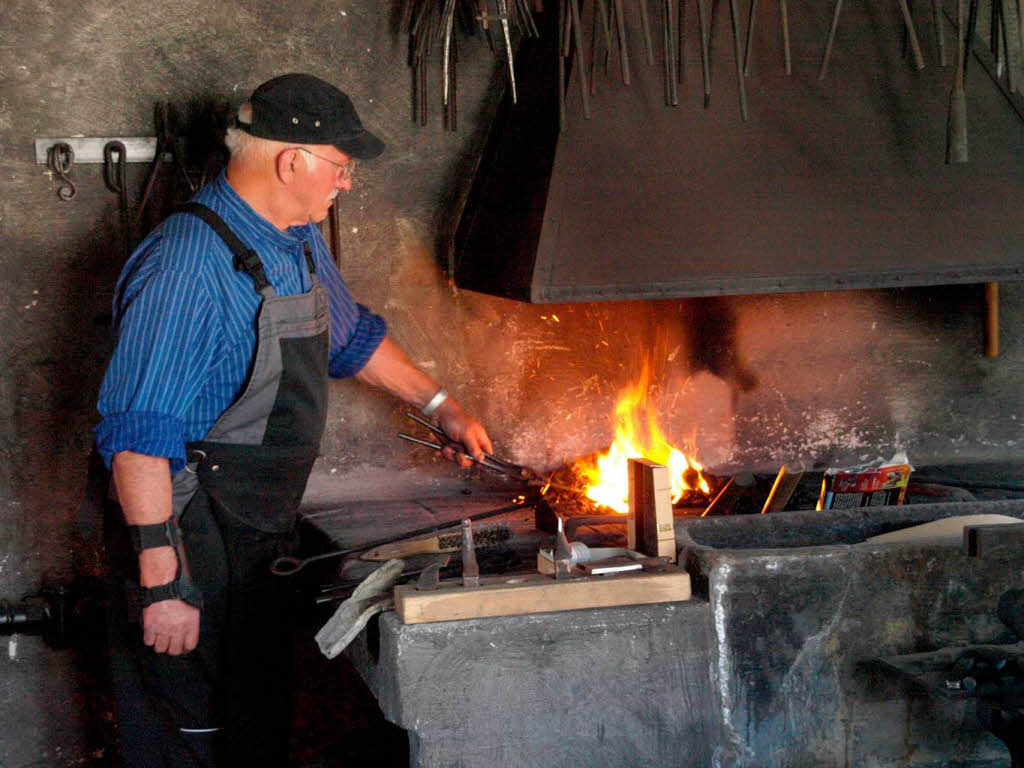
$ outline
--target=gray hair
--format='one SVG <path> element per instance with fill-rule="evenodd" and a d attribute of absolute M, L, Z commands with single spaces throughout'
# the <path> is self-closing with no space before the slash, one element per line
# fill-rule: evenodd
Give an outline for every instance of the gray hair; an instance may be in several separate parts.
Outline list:
<path fill-rule="evenodd" d="M 256 161 L 269 159 L 285 148 L 296 145 L 278 141 L 260 138 L 234 126 L 229 126 L 225 132 L 224 143 L 233 160 L 245 160 Z M 252 105 L 247 102 L 238 109 L 238 122 L 248 125 L 252 123 Z M 312 168 L 313 158 L 306 151 L 302 154 L 308 170 Z"/>

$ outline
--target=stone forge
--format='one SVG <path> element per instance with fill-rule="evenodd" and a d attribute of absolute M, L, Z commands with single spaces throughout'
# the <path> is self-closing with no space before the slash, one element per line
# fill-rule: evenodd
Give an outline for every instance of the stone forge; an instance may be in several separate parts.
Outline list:
<path fill-rule="evenodd" d="M 1005 746 L 978 725 L 971 702 L 938 701 L 903 685 L 872 662 L 877 657 L 979 643 L 1011 643 L 1015 638 L 994 615 L 1000 594 L 1024 581 L 1024 551 L 1009 550 L 969 559 L 955 543 L 870 543 L 867 537 L 944 517 L 992 512 L 1024 519 L 1024 501 L 1001 501 L 681 520 L 676 523 L 680 557 L 694 576 L 695 596 L 687 602 L 405 626 L 392 614 L 383 615 L 347 651 L 388 718 L 409 732 L 411 766 L 636 766 L 997 766 L 1009 764 Z"/>

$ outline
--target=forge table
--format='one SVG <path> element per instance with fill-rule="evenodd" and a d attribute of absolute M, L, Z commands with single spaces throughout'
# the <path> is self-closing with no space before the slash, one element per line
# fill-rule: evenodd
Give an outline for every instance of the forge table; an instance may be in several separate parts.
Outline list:
<path fill-rule="evenodd" d="M 1001 594 L 1016 584 L 1024 552 L 1007 548 L 969 559 L 958 544 L 866 542 L 879 533 L 952 515 L 994 513 L 1024 518 L 1024 500 L 811 512 L 677 520 L 677 543 L 694 583 L 694 599 L 682 602 L 407 625 L 391 613 L 382 614 L 345 651 L 390 720 L 407 731 L 413 768 L 550 768 L 563 765 L 776 768 L 851 765 L 902 765 L 924 768 L 950 764 L 989 768 L 1005 758 L 1005 747 L 974 721 L 968 701 L 944 700 L 930 707 L 898 690 L 891 674 L 867 674 L 864 659 L 979 640 L 995 644 L 1008 642 L 992 614 Z M 390 502 L 353 503 L 315 519 L 343 530 L 342 517 L 367 521 L 366 540 L 380 537 L 379 521 Z M 406 502 L 397 502 L 396 515 L 419 515 Z M 350 530 L 336 545 L 357 545 Z M 455 501 L 447 514 L 460 515 Z"/>
<path fill-rule="evenodd" d="M 932 652 L 891 656 L 877 659 L 883 667 L 915 684 L 930 695 L 948 699 L 972 699 L 976 701 L 978 719 L 983 726 L 1006 744 L 1010 753 L 1012 768 L 1024 768 L 1024 676 L 1019 674 L 1003 675 L 998 679 L 986 683 L 957 671 L 958 662 L 966 655 L 976 653 L 1008 660 L 1016 666 L 1024 662 L 1024 644 L 997 646 L 969 646 L 958 648 L 946 648 Z M 969 679 L 974 684 L 965 684 Z"/>

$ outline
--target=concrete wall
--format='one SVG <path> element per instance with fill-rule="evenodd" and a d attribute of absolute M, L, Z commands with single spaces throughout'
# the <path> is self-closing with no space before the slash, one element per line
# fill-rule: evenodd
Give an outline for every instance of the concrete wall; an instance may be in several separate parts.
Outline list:
<path fill-rule="evenodd" d="M 287 71 L 312 71 L 351 92 L 363 117 L 390 144 L 386 157 L 362 170 L 356 189 L 341 200 L 344 272 L 356 296 L 388 317 L 394 337 L 487 422 L 500 453 L 547 468 L 606 445 L 611 435 L 610 412 L 619 389 L 636 378 L 645 355 L 651 364 L 666 434 L 693 447 L 710 466 L 767 466 L 794 456 L 825 462 L 873 457 L 903 446 L 917 463 L 1021 458 L 1023 286 L 1003 286 L 1004 356 L 992 361 L 981 357 L 981 288 L 886 291 L 644 303 L 537 307 L 450 290 L 436 246 L 479 146 L 494 63 L 482 40 L 468 40 L 460 50 L 460 131 L 444 134 L 436 105 L 439 77 L 431 78 L 432 120 L 425 130 L 412 124 L 404 39 L 393 29 L 399 4 L 356 0 L 200 3 L 7 0 L 0 8 L 0 269 L 6 278 L 0 306 L 0 596 L 17 599 L 46 580 L 95 570 L 95 551 L 77 539 L 77 521 L 96 392 L 109 351 L 107 315 L 120 260 L 115 196 L 104 188 L 98 165 L 75 168 L 78 197 L 60 203 L 44 168 L 34 163 L 34 137 L 152 135 L 152 104 L 167 99 L 183 110 L 206 102 L 236 104 L 263 79 Z M 0 722 L 24 724 L 0 737 L 0 765 L 71 764 L 89 754 L 97 736 L 79 723 L 83 710 L 102 716 L 79 660 L 24 636 L 0 661 Z M 330 423 L 315 484 L 325 498 L 372 493 L 397 470 L 417 470 L 428 478 L 453 478 L 454 471 L 394 440 L 392 434 L 405 426 L 399 406 L 349 381 L 333 384 Z M 135 200 L 144 168 L 132 167 L 129 180 Z"/>

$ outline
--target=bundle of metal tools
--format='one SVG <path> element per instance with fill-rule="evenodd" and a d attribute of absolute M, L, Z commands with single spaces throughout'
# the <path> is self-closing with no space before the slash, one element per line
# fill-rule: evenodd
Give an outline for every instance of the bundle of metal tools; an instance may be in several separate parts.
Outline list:
<path fill-rule="evenodd" d="M 1018 93 L 1017 66 L 1020 62 L 1010 62 L 1010 52 L 1015 49 L 1019 59 L 1024 48 L 1024 28 L 1021 23 L 1024 12 L 1024 4 L 1008 5 L 1002 0 L 992 0 L 989 6 L 990 15 L 988 52 L 984 52 L 984 46 L 975 46 L 980 0 L 956 0 L 957 56 L 950 95 L 947 122 L 947 141 L 946 162 L 950 164 L 968 162 L 967 102 L 964 82 L 972 54 L 978 57 L 998 83 L 1005 76 L 1005 94 Z M 1011 47 L 1007 20 L 1008 12 L 1017 14 L 1015 21 L 1018 33 L 1017 45 Z M 1009 100 L 1021 115 L 1020 102 L 1018 98 Z"/>
<path fill-rule="evenodd" d="M 505 57 L 513 104 L 517 101 L 512 35 L 537 37 L 538 32 L 528 0 L 496 0 L 493 6 L 489 0 L 408 0 L 404 8 L 401 30 L 409 36 L 408 63 L 412 70 L 413 120 L 424 126 L 428 121 L 427 72 L 429 58 L 435 46 L 441 50 L 442 84 L 441 102 L 444 128 L 454 132 L 457 128 L 457 93 L 458 29 L 472 37 L 481 29 L 493 54 Z M 494 28 L 500 29 L 500 41 L 495 40 Z"/>

